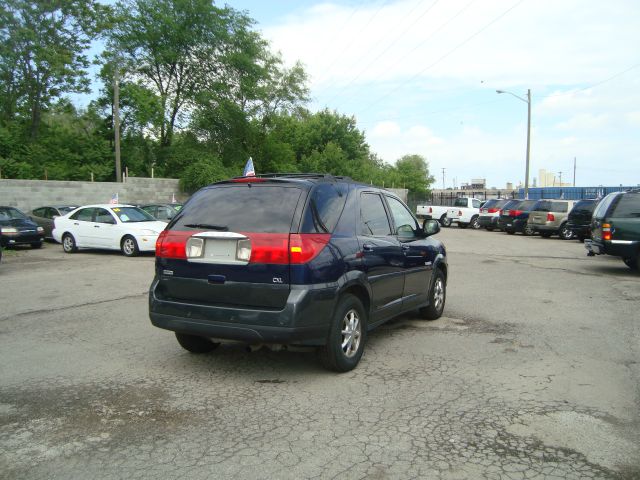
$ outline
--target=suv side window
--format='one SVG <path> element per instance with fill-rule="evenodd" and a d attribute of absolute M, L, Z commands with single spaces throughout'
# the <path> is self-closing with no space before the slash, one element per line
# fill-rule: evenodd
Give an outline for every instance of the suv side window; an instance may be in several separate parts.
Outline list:
<path fill-rule="evenodd" d="M 343 183 L 337 183 L 335 184 L 319 184 L 313 191 L 307 204 L 303 219 L 301 230 L 302 233 L 331 233 L 337 224 L 345 205 L 347 194 L 347 185 Z"/>
<path fill-rule="evenodd" d="M 395 233 L 401 238 L 414 238 L 416 230 L 418 230 L 418 225 L 415 219 L 411 213 L 401 202 L 394 198 L 386 195 L 387 202 L 389 206 L 395 227 Z"/>
<path fill-rule="evenodd" d="M 360 232 L 362 235 L 375 236 L 384 236 L 391 235 L 391 230 L 385 208 L 381 196 L 377 194 L 369 193 L 363 193 L 360 198 Z"/>
<path fill-rule="evenodd" d="M 481 202 L 479 200 L 473 199 L 472 202 L 472 207 L 475 208 L 480 208 Z"/>
<path fill-rule="evenodd" d="M 620 196 L 620 198 L 612 214 L 613 217 L 624 218 L 640 218 L 640 195 L 636 194 L 625 194 Z"/>
<path fill-rule="evenodd" d="M 40 217 L 44 217 L 45 208 L 43 207 L 41 208 L 40 208 L 33 210 L 33 215 Z"/>

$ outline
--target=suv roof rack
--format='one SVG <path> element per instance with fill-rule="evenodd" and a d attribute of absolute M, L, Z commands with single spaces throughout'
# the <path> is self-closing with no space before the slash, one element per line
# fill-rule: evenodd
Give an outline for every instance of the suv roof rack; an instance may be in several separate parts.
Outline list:
<path fill-rule="evenodd" d="M 283 172 L 281 173 L 274 173 L 256 174 L 256 177 L 265 178 L 276 178 L 280 177 L 301 178 L 319 178 L 341 180 L 353 180 L 347 176 L 335 176 L 330 174 L 316 173 L 310 173 L 288 172 Z"/>

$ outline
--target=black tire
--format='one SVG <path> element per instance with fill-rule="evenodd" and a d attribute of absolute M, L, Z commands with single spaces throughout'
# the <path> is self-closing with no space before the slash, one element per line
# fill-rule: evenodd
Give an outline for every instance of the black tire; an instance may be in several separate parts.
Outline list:
<path fill-rule="evenodd" d="M 440 217 L 439 222 L 441 226 L 445 226 L 444 223 L 447 217 L 446 218 L 446 214 L 444 214 Z"/>
<path fill-rule="evenodd" d="M 445 217 L 442 223 L 442 226 L 445 227 L 450 227 L 452 223 L 451 219 L 445 215 Z"/>
<path fill-rule="evenodd" d="M 76 242 L 75 239 L 72 234 L 68 233 L 65 233 L 62 237 L 62 243 L 63 251 L 66 253 L 75 253 L 77 250 Z"/>
<path fill-rule="evenodd" d="M 541 232 L 541 237 L 546 238 L 550 238 L 552 235 L 552 233 L 548 232 Z"/>
<path fill-rule="evenodd" d="M 366 340 L 367 328 L 367 315 L 361 301 L 355 295 L 345 294 L 340 299 L 336 306 L 327 342 L 324 346 L 319 349 L 319 357 L 324 367 L 330 370 L 338 372 L 347 372 L 356 367 L 362 356 Z"/>
<path fill-rule="evenodd" d="M 219 347 L 220 343 L 213 342 L 207 338 L 186 334 L 175 332 L 175 335 L 180 346 L 191 353 L 200 354 L 210 352 Z"/>
<path fill-rule="evenodd" d="M 135 239 L 131 235 L 127 235 L 122 238 L 121 243 L 121 248 L 122 254 L 128 257 L 134 257 L 139 254 L 139 250 L 138 245 Z"/>
<path fill-rule="evenodd" d="M 470 225 L 473 229 L 477 230 L 481 228 L 481 227 L 478 216 L 473 216 L 475 217 L 472 217 Z"/>
<path fill-rule="evenodd" d="M 30 245 L 32 249 L 38 249 L 42 247 L 42 242 L 38 242 L 36 243 L 31 243 Z"/>
<path fill-rule="evenodd" d="M 640 269 L 640 255 L 636 257 L 633 257 L 623 258 L 623 262 L 631 269 L 635 271 Z"/>
<path fill-rule="evenodd" d="M 564 240 L 569 240 L 573 238 L 574 238 L 574 236 L 573 232 L 566 224 L 562 224 L 559 230 L 559 237 Z"/>
<path fill-rule="evenodd" d="M 523 235 L 527 236 L 531 236 L 535 235 L 535 230 L 527 224 L 526 224 L 523 230 Z"/>
<path fill-rule="evenodd" d="M 434 276 L 431 288 L 429 292 L 429 305 L 420 309 L 419 313 L 422 318 L 428 320 L 435 320 L 441 317 L 446 301 L 446 283 L 444 274 L 441 269 L 436 269 L 433 274 Z"/>

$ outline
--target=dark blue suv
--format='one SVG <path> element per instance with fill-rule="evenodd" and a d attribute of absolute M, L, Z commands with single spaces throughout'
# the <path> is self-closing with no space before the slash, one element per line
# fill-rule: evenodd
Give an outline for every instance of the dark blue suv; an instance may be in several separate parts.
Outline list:
<path fill-rule="evenodd" d="M 150 319 L 155 326 L 174 331 L 180 345 L 190 352 L 203 353 L 214 349 L 224 339 L 256 344 L 303 345 L 317 346 L 325 366 L 336 371 L 349 371 L 357 365 L 363 353 L 367 331 L 404 312 L 418 310 L 424 319 L 438 319 L 443 311 L 446 297 L 447 263 L 444 245 L 430 236 L 440 231 L 437 220 L 428 220 L 421 226 L 403 202 L 391 192 L 355 182 L 348 178 L 309 174 L 282 174 L 276 175 L 238 178 L 213 184 L 197 191 L 161 234 L 156 244 L 156 270 L 149 297 Z"/>

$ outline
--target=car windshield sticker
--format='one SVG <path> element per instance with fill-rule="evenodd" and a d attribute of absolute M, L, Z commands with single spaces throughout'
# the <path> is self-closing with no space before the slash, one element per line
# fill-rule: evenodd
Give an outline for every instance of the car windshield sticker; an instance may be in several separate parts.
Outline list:
<path fill-rule="evenodd" d="M 127 222 L 129 219 L 129 218 L 126 214 L 122 214 L 121 213 L 120 218 L 123 222 Z"/>
<path fill-rule="evenodd" d="M 113 208 L 114 213 L 115 212 L 119 212 L 121 210 L 118 208 Z"/>

